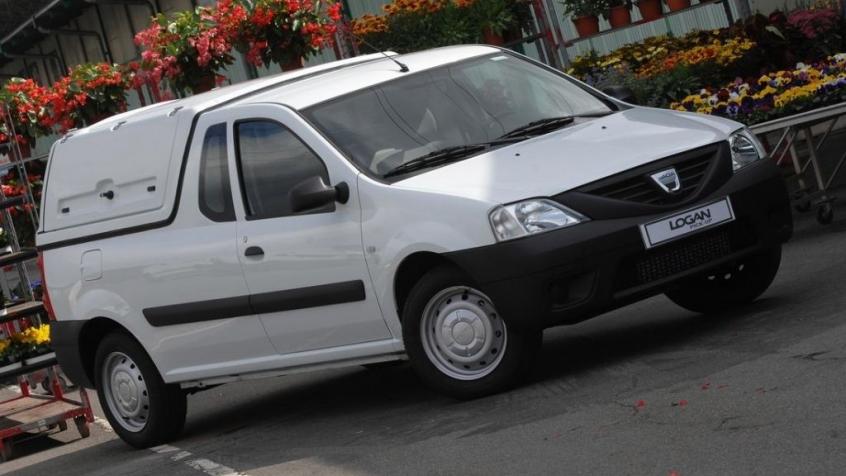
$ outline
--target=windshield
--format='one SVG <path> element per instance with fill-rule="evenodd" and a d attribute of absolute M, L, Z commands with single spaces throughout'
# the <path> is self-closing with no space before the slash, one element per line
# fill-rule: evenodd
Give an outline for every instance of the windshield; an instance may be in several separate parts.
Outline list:
<path fill-rule="evenodd" d="M 362 168 L 379 177 L 384 177 L 404 164 L 456 147 L 480 144 L 505 145 L 509 141 L 495 142 L 499 138 L 541 120 L 568 116 L 599 115 L 611 112 L 607 104 L 564 77 L 515 56 L 499 53 L 417 73 L 320 104 L 309 109 L 306 115 L 330 140 Z M 472 149 L 468 152 L 477 153 L 484 149 Z M 560 128 L 568 124 L 561 121 Z"/>

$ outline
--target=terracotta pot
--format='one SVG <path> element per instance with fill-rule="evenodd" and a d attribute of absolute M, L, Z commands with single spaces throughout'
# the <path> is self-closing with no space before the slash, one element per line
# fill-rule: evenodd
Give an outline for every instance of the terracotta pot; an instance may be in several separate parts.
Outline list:
<path fill-rule="evenodd" d="M 111 114 L 107 113 L 100 113 L 93 116 L 89 119 L 86 121 L 89 126 L 97 123 L 111 116 Z"/>
<path fill-rule="evenodd" d="M 280 65 L 282 71 L 293 71 L 304 67 L 304 60 L 301 56 L 290 60 Z"/>
<path fill-rule="evenodd" d="M 663 14 L 662 9 L 661 0 L 638 0 L 637 4 L 642 18 L 646 21 L 651 21 L 662 17 Z"/>
<path fill-rule="evenodd" d="M 666 0 L 670 11 L 676 11 L 688 8 L 690 7 L 690 0 Z"/>
<path fill-rule="evenodd" d="M 571 18 L 580 37 L 585 37 L 593 35 L 599 32 L 599 22 L 598 17 L 594 15 L 586 16 Z"/>
<path fill-rule="evenodd" d="M 31 157 L 32 153 L 32 149 L 31 144 L 27 143 L 18 143 L 18 147 L 21 155 L 20 159 L 26 159 Z"/>
<path fill-rule="evenodd" d="M 518 41 L 523 38 L 523 30 L 519 27 L 513 27 L 503 31 L 503 39 L 506 44 L 509 43 Z"/>
<path fill-rule="evenodd" d="M 206 76 L 199 77 L 197 81 L 191 88 L 193 94 L 198 94 L 210 91 L 215 87 L 216 83 L 214 74 Z"/>
<path fill-rule="evenodd" d="M 627 5 L 623 5 L 611 7 L 609 13 L 608 20 L 612 28 L 619 28 L 631 24 L 631 13 Z"/>
<path fill-rule="evenodd" d="M 505 42 L 503 36 L 496 33 L 491 29 L 487 27 L 483 29 L 482 34 L 484 43 L 489 45 L 500 46 L 504 45 Z"/>

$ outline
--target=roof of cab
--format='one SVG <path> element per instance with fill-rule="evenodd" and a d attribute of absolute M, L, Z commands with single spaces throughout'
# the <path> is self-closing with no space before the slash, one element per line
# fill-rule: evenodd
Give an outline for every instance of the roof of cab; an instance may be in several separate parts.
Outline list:
<path fill-rule="evenodd" d="M 409 67 L 409 72 L 402 72 L 395 62 L 385 57 L 337 70 L 329 74 L 314 75 L 302 80 L 247 97 L 234 103 L 236 104 L 263 103 L 281 103 L 296 109 L 302 109 L 356 91 L 402 77 L 407 74 L 426 70 L 463 60 L 501 51 L 497 48 L 483 45 L 461 45 L 440 48 L 396 56 L 393 57 Z"/>
<path fill-rule="evenodd" d="M 225 103 L 242 104 L 276 102 L 300 109 L 360 89 L 375 85 L 404 75 L 393 61 L 382 54 L 376 53 L 322 64 L 315 66 L 218 88 L 208 92 L 177 100 L 162 102 L 113 116 L 78 132 L 85 133 L 114 128 L 117 124 L 147 119 L 153 116 L 188 112 L 196 114 Z M 429 69 L 453 62 L 499 51 L 493 47 L 477 45 L 447 47 L 402 55 L 391 53 L 386 54 L 401 61 L 408 66 L 412 72 Z"/>

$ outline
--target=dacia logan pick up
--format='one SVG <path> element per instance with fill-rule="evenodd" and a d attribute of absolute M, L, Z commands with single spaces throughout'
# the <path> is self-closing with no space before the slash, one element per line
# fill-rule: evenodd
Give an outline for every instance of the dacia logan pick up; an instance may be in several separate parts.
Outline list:
<path fill-rule="evenodd" d="M 49 162 L 37 240 L 53 316 L 52 339 L 60 363 L 73 382 L 96 388 L 108 421 L 125 441 L 140 448 L 173 439 L 184 425 L 187 393 L 226 382 L 323 368 L 408 359 L 423 381 L 452 396 L 467 399 L 503 390 L 525 375 L 546 327 L 575 323 L 661 292 L 689 311 L 714 312 L 750 303 L 765 291 L 775 277 L 792 222 L 786 189 L 779 171 L 755 137 L 740 124 L 722 118 L 639 107 L 618 101 L 556 70 L 509 51 L 483 46 L 461 46 L 403 55 L 369 55 L 253 81 L 124 113 L 68 135 L 54 145 Z"/>

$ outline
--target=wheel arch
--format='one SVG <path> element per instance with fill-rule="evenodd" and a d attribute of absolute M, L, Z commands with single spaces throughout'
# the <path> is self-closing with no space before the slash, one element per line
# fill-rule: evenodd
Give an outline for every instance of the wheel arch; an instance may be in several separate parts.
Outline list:
<path fill-rule="evenodd" d="M 460 268 L 456 263 L 441 254 L 429 251 L 419 251 L 406 256 L 397 268 L 394 278 L 394 295 L 397 313 L 401 317 L 405 303 L 410 292 L 414 285 L 430 270 L 442 265 Z"/>
<path fill-rule="evenodd" d="M 105 336 L 113 332 L 121 332 L 131 336 L 133 335 L 129 330 L 117 321 L 107 317 L 96 317 L 87 321 L 79 332 L 78 341 L 79 357 L 83 372 L 91 385 L 95 382 L 94 368 L 96 355 L 99 344 Z"/>

